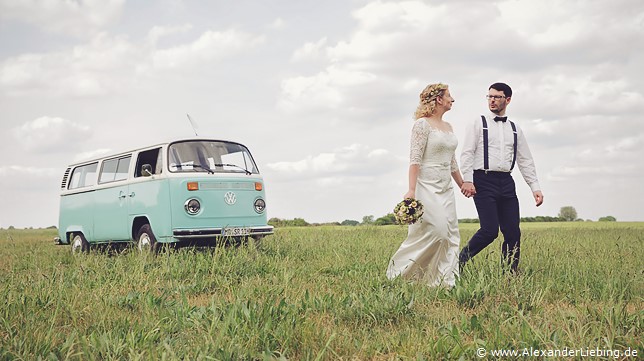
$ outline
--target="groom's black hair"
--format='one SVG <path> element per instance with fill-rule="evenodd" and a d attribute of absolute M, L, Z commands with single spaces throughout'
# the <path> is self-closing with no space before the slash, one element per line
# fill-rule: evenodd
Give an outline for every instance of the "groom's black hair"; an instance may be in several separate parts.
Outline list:
<path fill-rule="evenodd" d="M 488 90 L 490 89 L 494 89 L 500 91 L 502 91 L 507 98 L 511 97 L 512 95 L 512 90 L 510 86 L 504 83 L 495 83 L 491 85 Z"/>

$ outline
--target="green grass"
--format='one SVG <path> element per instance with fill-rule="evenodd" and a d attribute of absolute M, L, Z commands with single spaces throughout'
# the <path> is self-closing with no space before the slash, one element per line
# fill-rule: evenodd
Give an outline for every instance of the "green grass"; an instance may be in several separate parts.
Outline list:
<path fill-rule="evenodd" d="M 575 349 L 637 349 L 640 357 L 644 351 L 642 332 L 644 310 L 644 223 L 582 223 L 523 224 L 521 275 L 513 277 L 500 272 L 500 244 L 498 240 L 474 258 L 457 286 L 450 290 L 385 278 L 385 271 L 389 258 L 406 236 L 405 226 L 359 227 L 280 228 L 259 247 L 219 247 L 207 250 L 180 249 L 149 258 L 131 250 L 117 255 L 95 250 L 88 255 L 71 256 L 69 246 L 53 246 L 54 230 L 13 230 L 0 232 L 0 359 L 108 359 L 270 359 L 315 360 L 356 359 L 401 360 L 476 359 L 476 349 Z M 476 225 L 461 225 L 462 244 L 475 232 Z"/>

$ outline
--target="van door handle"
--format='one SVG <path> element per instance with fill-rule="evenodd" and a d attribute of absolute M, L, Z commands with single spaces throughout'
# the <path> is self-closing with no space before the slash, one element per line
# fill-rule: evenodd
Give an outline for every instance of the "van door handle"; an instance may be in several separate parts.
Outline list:
<path fill-rule="evenodd" d="M 119 194 L 118 198 L 121 199 L 122 199 L 126 198 L 126 194 L 122 191 L 120 191 Z"/>
<path fill-rule="evenodd" d="M 131 192 L 129 195 L 129 197 L 134 197 L 135 196 L 135 192 Z"/>

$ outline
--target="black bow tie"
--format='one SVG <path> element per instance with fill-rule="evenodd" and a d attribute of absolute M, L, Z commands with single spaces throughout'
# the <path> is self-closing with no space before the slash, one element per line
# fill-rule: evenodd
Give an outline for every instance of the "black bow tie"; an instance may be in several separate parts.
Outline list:
<path fill-rule="evenodd" d="M 507 120 L 507 116 L 503 117 L 497 116 L 494 119 L 494 121 L 498 121 L 505 122 Z"/>

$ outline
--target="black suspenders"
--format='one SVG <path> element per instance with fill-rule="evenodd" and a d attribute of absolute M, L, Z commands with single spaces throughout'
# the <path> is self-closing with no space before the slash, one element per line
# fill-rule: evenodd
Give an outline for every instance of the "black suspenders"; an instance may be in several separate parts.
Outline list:
<path fill-rule="evenodd" d="M 483 144 L 484 170 L 489 170 L 489 166 L 488 145 L 489 141 L 488 140 L 488 128 L 487 121 L 485 116 L 481 115 L 483 126 Z M 513 132 L 514 141 L 513 142 L 513 157 L 511 166 L 510 171 L 512 171 L 514 167 L 516 161 L 517 149 L 517 138 L 518 138 L 516 126 L 513 122 L 508 120 L 510 122 Z"/>
<path fill-rule="evenodd" d="M 517 139 L 518 135 L 517 134 L 517 130 L 515 124 L 511 121 L 509 121 L 511 125 L 513 132 L 513 136 L 514 140 L 513 145 L 513 157 L 511 166 L 510 171 L 512 171 L 514 167 L 516 161 L 517 151 Z"/>
<path fill-rule="evenodd" d="M 483 157 L 484 161 L 484 169 L 485 171 L 489 170 L 489 166 L 488 147 L 488 127 L 487 122 L 485 116 L 481 115 L 481 117 L 483 124 L 483 149 L 484 153 Z"/>

